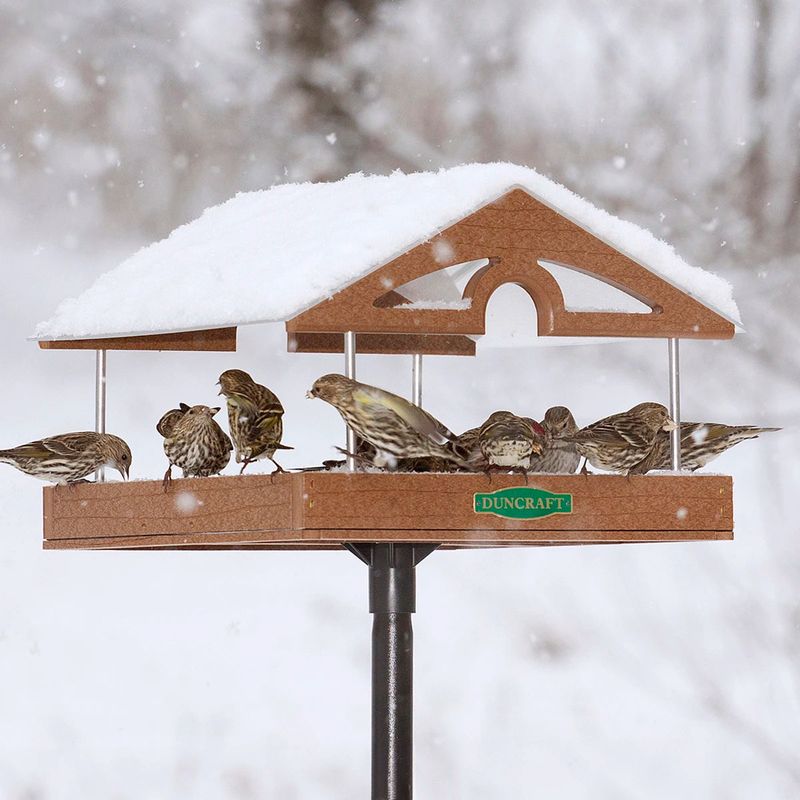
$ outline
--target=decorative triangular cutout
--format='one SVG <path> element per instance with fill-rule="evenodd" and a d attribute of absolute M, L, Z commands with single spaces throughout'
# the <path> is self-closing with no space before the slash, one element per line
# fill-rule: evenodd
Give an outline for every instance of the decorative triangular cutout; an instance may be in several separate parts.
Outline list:
<path fill-rule="evenodd" d="M 485 306 L 496 288 L 508 282 L 522 286 L 536 305 L 539 336 L 730 338 L 734 335 L 734 324 L 520 188 L 515 189 L 477 210 L 425 242 L 416 245 L 325 301 L 287 322 L 287 331 L 300 339 L 303 333 L 348 331 L 395 336 L 457 334 L 473 336 L 485 333 Z M 449 266 L 488 258 L 487 264 L 472 276 L 461 295 L 470 307 L 453 309 L 377 307 L 375 301 L 395 289 Z M 653 305 L 651 313 L 631 313 L 616 311 L 569 311 L 557 281 L 538 261 L 568 265 Z"/>

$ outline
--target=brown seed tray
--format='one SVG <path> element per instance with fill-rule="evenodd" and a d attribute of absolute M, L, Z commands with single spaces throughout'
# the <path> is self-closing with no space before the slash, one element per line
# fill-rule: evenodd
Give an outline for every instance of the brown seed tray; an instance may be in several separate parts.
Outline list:
<path fill-rule="evenodd" d="M 49 549 L 333 549 L 347 542 L 435 542 L 454 548 L 712 540 L 733 539 L 732 477 L 712 475 L 653 475 L 628 477 L 611 475 L 530 476 L 529 486 L 572 496 L 572 512 L 533 519 L 513 519 L 474 512 L 474 495 L 526 484 L 521 476 L 452 474 L 296 473 L 174 480 L 171 490 L 165 494 L 160 481 L 113 482 L 44 488 L 44 548 Z"/>

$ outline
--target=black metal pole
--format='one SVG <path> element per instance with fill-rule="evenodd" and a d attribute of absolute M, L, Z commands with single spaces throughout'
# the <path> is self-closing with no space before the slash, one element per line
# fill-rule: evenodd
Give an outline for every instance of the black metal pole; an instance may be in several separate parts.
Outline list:
<path fill-rule="evenodd" d="M 435 549 L 436 545 L 423 546 L 406 544 L 349 545 L 348 548 L 369 565 L 369 607 L 373 617 L 372 642 L 372 765 L 371 800 L 411 800 L 413 792 L 413 638 L 411 614 L 415 612 L 415 566 L 427 555 Z"/>

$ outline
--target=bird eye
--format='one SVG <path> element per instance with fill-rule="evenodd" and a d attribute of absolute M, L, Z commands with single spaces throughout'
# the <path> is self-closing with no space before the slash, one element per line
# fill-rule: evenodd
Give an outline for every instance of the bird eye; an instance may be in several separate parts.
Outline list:
<path fill-rule="evenodd" d="M 122 459 L 123 461 L 127 461 L 128 460 L 128 456 L 125 454 L 123 454 Z"/>

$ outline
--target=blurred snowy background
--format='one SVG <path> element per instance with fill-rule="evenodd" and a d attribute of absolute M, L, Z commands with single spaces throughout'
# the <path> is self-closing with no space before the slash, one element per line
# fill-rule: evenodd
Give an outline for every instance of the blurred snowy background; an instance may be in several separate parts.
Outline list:
<path fill-rule="evenodd" d="M 670 240 L 687 260 L 720 273 L 733 282 L 747 331 L 731 343 L 687 343 L 683 350 L 684 418 L 785 426 L 785 432 L 741 445 L 714 464 L 736 481 L 736 542 L 436 554 L 420 567 L 416 643 L 416 783 L 419 798 L 795 798 L 800 796 L 800 540 L 796 515 L 800 350 L 796 345 L 800 230 L 800 9 L 793 0 L 597 0 L 399 0 L 171 0 L 0 0 L 0 130 L 2 445 L 93 425 L 93 354 L 40 351 L 24 339 L 55 306 L 136 249 L 234 193 L 286 181 L 336 178 L 352 171 L 417 170 L 476 160 L 510 160 L 536 167 L 601 206 Z M 4 466 L 0 483 L 0 799 L 364 798 L 369 780 L 369 629 L 365 569 L 347 553 L 42 553 L 40 485 Z M 132 442 L 136 477 L 160 475 L 165 464 L 153 423 L 176 400 L 211 403 L 218 372 L 239 365 L 276 390 L 287 406 L 286 441 L 298 447 L 287 464 L 314 463 L 343 437 L 337 414 L 301 396 L 317 374 L 340 367 L 335 357 L 287 355 L 280 326 L 242 329 L 240 354 L 109 354 L 109 428 Z M 466 428 L 500 405 L 535 415 L 554 402 L 569 404 L 582 424 L 645 399 L 666 398 L 666 344 L 628 342 L 604 346 L 479 353 L 478 360 L 427 359 L 425 404 L 453 428 Z M 363 358 L 360 377 L 408 393 L 410 358 Z"/>

